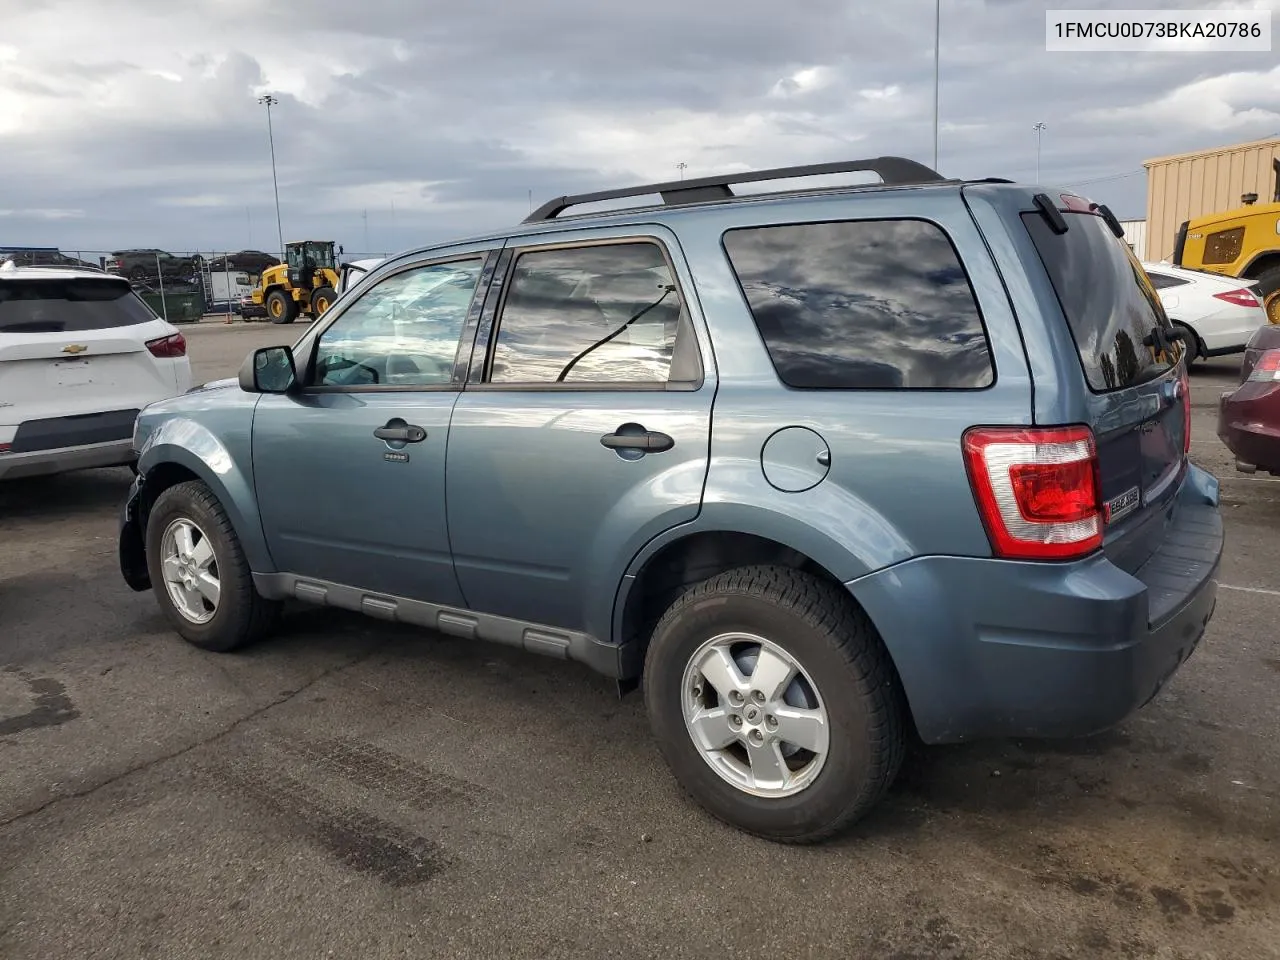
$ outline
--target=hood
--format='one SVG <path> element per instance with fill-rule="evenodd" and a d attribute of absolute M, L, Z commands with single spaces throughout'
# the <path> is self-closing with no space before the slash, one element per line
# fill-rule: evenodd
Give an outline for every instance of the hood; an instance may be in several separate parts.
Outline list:
<path fill-rule="evenodd" d="M 209 381 L 191 388 L 186 392 L 189 394 L 224 389 L 233 386 L 239 386 L 238 378 L 234 377 Z"/>

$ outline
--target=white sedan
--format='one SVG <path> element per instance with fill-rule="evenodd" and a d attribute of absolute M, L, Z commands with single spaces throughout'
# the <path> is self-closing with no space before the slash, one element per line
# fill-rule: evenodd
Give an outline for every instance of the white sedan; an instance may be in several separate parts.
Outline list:
<path fill-rule="evenodd" d="M 24 267 L 0 262 L 0 480 L 55 473 L 82 468 L 133 464 L 132 434 L 137 413 L 147 404 L 187 392 L 192 378 L 185 339 L 178 329 L 163 320 L 134 293 L 124 278 L 80 269 Z"/>
<path fill-rule="evenodd" d="M 1218 274 L 1184 269 L 1165 263 L 1144 263 L 1143 267 L 1151 280 L 1171 321 L 1191 334 L 1187 342 L 1196 349 L 1190 360 L 1243 352 L 1246 344 L 1255 331 L 1268 323 L 1257 289 L 1257 282 L 1222 276 Z"/>

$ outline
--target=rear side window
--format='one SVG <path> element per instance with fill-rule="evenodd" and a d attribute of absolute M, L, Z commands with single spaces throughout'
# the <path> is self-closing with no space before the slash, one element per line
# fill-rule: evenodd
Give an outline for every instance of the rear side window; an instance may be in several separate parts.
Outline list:
<path fill-rule="evenodd" d="M 1100 216 L 1078 212 L 1062 212 L 1069 229 L 1062 235 L 1054 234 L 1040 213 L 1024 213 L 1023 219 L 1044 264 L 1065 315 L 1090 387 L 1098 393 L 1130 387 L 1157 377 L 1171 368 L 1171 356 L 1159 346 L 1168 321 L 1151 281 L 1127 246 L 1112 234 Z"/>
<path fill-rule="evenodd" d="M 677 286 L 661 249 L 654 242 L 638 241 L 521 253 L 517 258 L 499 320 L 490 381 L 496 384 L 549 383 L 667 383 L 673 363 L 683 307 Z"/>
<path fill-rule="evenodd" d="M 70 280 L 0 280 L 0 333 L 50 333 L 85 331 L 130 326 L 155 320 L 157 315 L 122 282 L 87 278 Z"/>
<path fill-rule="evenodd" d="M 995 382 L 989 346 L 974 294 L 954 248 L 943 231 L 933 223 L 906 219 L 817 223 L 734 229 L 725 233 L 724 246 L 779 378 L 789 387 L 803 389 L 978 389 Z"/>
<path fill-rule="evenodd" d="M 1153 286 L 1158 290 L 1184 285 L 1190 282 L 1186 279 L 1173 277 L 1169 275 L 1148 271 L 1147 274 Z"/>

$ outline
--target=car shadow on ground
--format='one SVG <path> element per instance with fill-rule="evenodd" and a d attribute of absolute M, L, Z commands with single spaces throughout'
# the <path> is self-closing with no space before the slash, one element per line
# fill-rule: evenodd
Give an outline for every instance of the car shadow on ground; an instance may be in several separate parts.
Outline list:
<path fill-rule="evenodd" d="M 134 476 L 128 467 L 115 467 L 0 481 L 0 522 L 17 519 L 38 521 L 99 512 L 106 509 L 114 512 L 124 501 Z"/>

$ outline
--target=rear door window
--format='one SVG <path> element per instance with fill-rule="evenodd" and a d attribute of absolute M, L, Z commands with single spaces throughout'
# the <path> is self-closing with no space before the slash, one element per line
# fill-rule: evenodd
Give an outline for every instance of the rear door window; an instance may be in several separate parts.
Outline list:
<path fill-rule="evenodd" d="M 1065 234 L 1055 234 L 1041 213 L 1025 213 L 1022 217 L 1048 274 L 1067 321 L 1090 387 L 1097 393 L 1133 387 L 1166 373 L 1177 359 L 1173 351 L 1162 349 L 1169 324 L 1153 284 L 1128 247 L 1110 231 L 1101 217 L 1090 213 L 1063 211 L 1068 228 Z"/>
<path fill-rule="evenodd" d="M 828 222 L 732 229 L 724 235 L 724 246 L 779 379 L 795 389 L 981 389 L 995 382 L 987 337 L 971 285 L 949 237 L 936 225 L 918 219 Z"/>
<path fill-rule="evenodd" d="M 125 283 L 91 278 L 77 279 L 44 279 L 0 280 L 0 333 L 53 333 L 86 331 L 124 327 L 153 321 L 158 317 Z"/>

